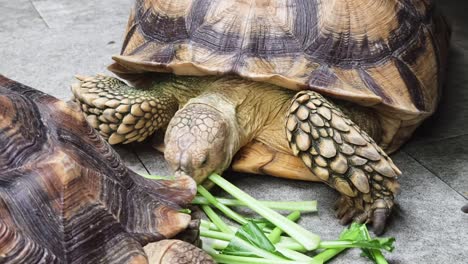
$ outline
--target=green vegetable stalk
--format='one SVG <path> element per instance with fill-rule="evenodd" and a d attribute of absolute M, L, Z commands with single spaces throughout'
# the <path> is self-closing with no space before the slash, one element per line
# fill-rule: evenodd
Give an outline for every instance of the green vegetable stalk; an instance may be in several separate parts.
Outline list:
<path fill-rule="evenodd" d="M 272 232 L 268 235 L 269 240 L 274 244 L 278 243 L 280 241 L 281 235 L 283 231 L 279 227 L 275 227 Z M 300 213 L 299 211 L 295 211 L 293 212 L 287 216 L 288 219 L 292 221 L 297 221 L 300 217 Z"/>
<path fill-rule="evenodd" d="M 224 179 L 220 176 L 216 174 L 209 175 L 210 180 L 219 186 L 237 199 L 248 205 L 253 210 L 260 215 L 281 229 L 286 233 L 296 240 L 301 244 L 308 250 L 313 250 L 317 248 L 320 241 L 320 237 L 312 233 L 283 216 L 269 208 L 260 203 L 249 195 L 244 192 Z"/>
<path fill-rule="evenodd" d="M 311 212 L 317 212 L 317 201 L 257 201 L 265 206 L 271 209 L 284 210 L 288 211 Z M 238 200 L 234 199 L 229 199 L 225 198 L 215 197 L 218 202 L 227 206 L 248 207 L 248 205 Z M 192 204 L 203 205 L 208 205 L 211 203 L 207 199 L 201 196 L 196 196 L 192 202 Z"/>
<path fill-rule="evenodd" d="M 212 222 L 201 220 L 200 236 L 205 240 L 204 248 L 218 263 L 235 264 L 321 264 L 330 260 L 348 248 L 361 248 L 364 255 L 377 264 L 388 264 L 380 250 L 393 251 L 394 238 L 378 238 L 372 239 L 365 225 L 354 223 L 340 234 L 339 240 L 333 241 L 321 241 L 318 236 L 306 230 L 294 222 L 300 218 L 301 212 L 311 212 L 316 211 L 316 201 L 300 202 L 280 202 L 258 201 L 253 198 L 216 174 L 212 174 L 209 179 L 237 199 L 230 199 L 214 197 L 202 186 L 197 187 L 199 195 L 195 199 L 192 204 L 199 204 L 208 217 Z M 247 219 L 226 206 L 246 206 L 264 218 L 262 219 Z M 227 225 L 213 209 L 211 205 L 218 209 L 228 217 L 243 225 L 239 228 Z M 285 217 L 271 209 L 277 209 L 294 211 Z M 325 249 L 312 257 L 302 253 L 310 252 L 316 249 Z M 170 178 L 158 176 L 146 175 L 146 177 L 158 180 L 170 180 Z M 181 209 L 180 212 L 191 213 L 189 209 Z M 283 232 L 290 236 L 282 236 Z"/>
<path fill-rule="evenodd" d="M 210 218 L 219 230 L 225 233 L 233 233 L 229 226 L 225 224 L 223 220 L 218 216 L 210 206 L 206 205 L 201 205 L 202 210 L 203 210 L 208 217 L 209 218 Z"/>
<path fill-rule="evenodd" d="M 248 221 L 243 217 L 226 206 L 217 201 L 217 199 L 202 186 L 200 184 L 197 189 L 198 193 L 202 195 L 204 197 L 214 206 L 222 212 L 228 217 L 237 222 L 240 224 L 244 224 Z"/>

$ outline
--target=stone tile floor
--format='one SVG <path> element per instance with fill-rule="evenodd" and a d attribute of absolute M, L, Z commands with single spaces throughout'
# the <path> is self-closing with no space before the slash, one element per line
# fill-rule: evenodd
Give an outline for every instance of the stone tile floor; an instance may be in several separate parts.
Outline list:
<path fill-rule="evenodd" d="M 399 205 L 390 222 L 386 235 L 397 237 L 396 250 L 387 256 L 391 263 L 468 263 L 468 214 L 463 214 L 459 209 L 467 203 L 468 193 L 468 19 L 466 15 L 468 4 L 462 1 L 447 0 L 438 2 L 453 25 L 453 37 L 448 78 L 438 112 L 419 129 L 413 139 L 392 157 L 403 172 L 401 179 L 402 192 L 398 199 Z M 84 74 L 107 73 L 105 68 L 111 61 L 111 54 L 118 54 L 132 0 L 88 0 L 84 1 L 62 0 L 0 0 L 0 73 L 65 100 L 70 97 L 69 87 L 75 73 Z M 334 191 L 321 184 L 285 180 L 263 176 L 227 173 L 230 180 L 259 199 L 286 200 L 303 200 L 318 199 L 320 212 L 304 216 L 300 223 L 321 235 L 325 239 L 335 239 L 343 228 L 334 218 L 331 206 L 338 196 Z M 162 155 L 142 144 L 117 148 L 125 160 L 135 171 L 164 175 L 169 173 Z M 345 255 L 336 259 L 331 263 L 370 263 L 359 256 L 359 250 L 349 250 Z"/>

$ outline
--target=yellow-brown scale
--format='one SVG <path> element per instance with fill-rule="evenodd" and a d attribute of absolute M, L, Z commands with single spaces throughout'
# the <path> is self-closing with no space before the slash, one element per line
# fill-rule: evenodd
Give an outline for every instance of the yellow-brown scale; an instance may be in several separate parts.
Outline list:
<path fill-rule="evenodd" d="M 172 116 L 178 110 L 178 102 L 174 100 L 170 94 L 165 94 L 163 90 L 157 89 L 142 90 L 132 89 L 122 82 L 114 78 L 99 75 L 95 77 L 81 78 L 79 83 L 73 85 L 72 88 L 75 100 L 79 103 L 81 108 L 87 115 L 87 120 L 104 138 L 108 139 L 110 144 L 116 144 L 121 143 L 125 144 L 136 141 L 141 142 L 157 130 L 166 126 Z"/>
<path fill-rule="evenodd" d="M 289 116 L 286 124 L 288 141 L 294 154 L 301 158 L 307 167 L 324 182 L 339 191 L 343 196 L 337 213 L 339 218 L 345 223 L 353 218 L 362 222 L 380 221 L 377 215 L 383 213 L 387 216 L 394 204 L 394 196 L 398 190 L 399 185 L 396 179 L 401 172 L 387 155 L 366 132 L 361 129 L 336 106 L 319 94 L 312 91 L 305 91 L 297 94 L 289 110 Z M 378 226 L 385 224 L 378 222 Z"/>

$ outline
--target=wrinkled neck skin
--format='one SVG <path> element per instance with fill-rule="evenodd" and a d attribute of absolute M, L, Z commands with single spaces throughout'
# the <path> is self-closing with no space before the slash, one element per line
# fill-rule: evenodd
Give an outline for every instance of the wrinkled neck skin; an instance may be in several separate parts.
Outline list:
<path fill-rule="evenodd" d="M 149 85 L 149 89 L 159 89 L 163 91 L 166 95 L 171 95 L 179 104 L 180 108 L 187 104 L 190 99 L 198 96 L 207 90 L 211 86 L 209 85 L 220 78 L 216 76 L 178 76 L 171 74 L 163 74 L 154 74 L 151 84 Z"/>

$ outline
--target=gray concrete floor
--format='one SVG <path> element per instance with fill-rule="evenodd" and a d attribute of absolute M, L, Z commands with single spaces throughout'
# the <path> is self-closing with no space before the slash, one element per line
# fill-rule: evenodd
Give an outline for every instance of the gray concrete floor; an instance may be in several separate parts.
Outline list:
<path fill-rule="evenodd" d="M 462 1 L 438 1 L 452 23 L 454 31 L 448 80 L 438 112 L 419 129 L 413 139 L 392 157 L 403 172 L 401 179 L 402 193 L 397 199 L 399 206 L 390 222 L 386 235 L 397 237 L 396 250 L 387 256 L 391 263 L 468 263 L 468 214 L 463 214 L 459 209 L 467 202 L 468 194 L 468 19 L 466 15 L 468 4 Z M 111 55 L 118 54 L 132 0 L 88 0 L 84 1 L 64 0 L 0 0 L 0 73 L 62 99 L 68 99 L 70 95 L 69 87 L 75 73 L 84 74 L 106 73 L 105 67 L 111 62 Z M 284 200 L 303 200 L 318 199 L 320 212 L 304 216 L 300 224 L 319 234 L 325 239 L 335 239 L 343 227 L 335 220 L 331 206 L 338 195 L 332 190 L 320 184 L 285 180 L 263 176 L 227 173 L 230 180 L 259 199 Z M 118 150 L 130 167 L 137 171 L 163 175 L 169 173 L 162 155 L 143 145 L 131 145 Z M 370 263 L 359 256 L 359 250 L 351 250 L 332 263 Z"/>

